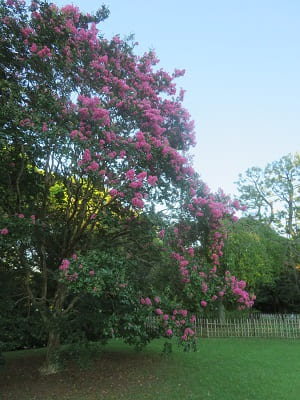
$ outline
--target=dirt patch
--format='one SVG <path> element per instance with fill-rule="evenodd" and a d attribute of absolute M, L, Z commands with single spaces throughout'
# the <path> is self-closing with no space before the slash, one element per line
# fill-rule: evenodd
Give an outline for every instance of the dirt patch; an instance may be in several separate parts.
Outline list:
<path fill-rule="evenodd" d="M 7 364 L 4 370 L 0 372 L 0 399 L 3 400 L 72 400 L 79 399 L 90 400 L 131 398 L 131 393 L 133 398 L 139 387 L 143 386 L 143 391 L 149 386 L 149 395 L 155 386 L 158 385 L 160 380 L 158 372 L 158 367 L 162 361 L 160 357 L 154 357 L 148 354 L 144 354 L 109 352 L 105 351 L 101 355 L 94 363 L 92 367 L 86 370 L 79 369 L 77 365 L 69 364 L 63 371 L 53 375 L 43 376 L 39 373 L 39 369 L 42 365 L 45 357 L 41 355 L 36 355 L 31 357 L 25 356 L 12 360 L 8 360 Z"/>

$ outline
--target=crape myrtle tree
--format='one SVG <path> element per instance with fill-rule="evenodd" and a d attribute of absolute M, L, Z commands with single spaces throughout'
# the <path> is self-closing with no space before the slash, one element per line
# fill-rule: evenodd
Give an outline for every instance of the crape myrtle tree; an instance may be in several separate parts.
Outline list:
<path fill-rule="evenodd" d="M 243 290 L 244 286 L 228 273 L 224 279 L 217 276 L 217 268 L 222 251 L 222 218 L 233 215 L 234 206 L 225 196 L 217 199 L 197 178 L 190 164 L 187 151 L 194 143 L 193 125 L 187 112 L 182 106 L 183 92 L 177 92 L 174 80 L 184 73 L 176 69 L 172 76 L 157 67 L 158 61 L 152 51 L 139 57 L 134 54 L 135 43 L 115 37 L 108 41 L 98 31 L 95 25 L 107 17 L 109 11 L 103 6 L 94 16 L 82 14 L 75 6 L 66 6 L 60 9 L 53 4 L 37 1 L 27 7 L 23 1 L 1 0 L 1 44 L 0 48 L 1 102 L 0 120 L 1 162 L 0 201 L 1 261 L 7 271 L 13 271 L 22 283 L 23 297 L 40 313 L 43 326 L 48 332 L 48 367 L 54 350 L 59 345 L 62 321 L 79 306 L 83 296 L 98 299 L 104 335 L 118 334 L 133 342 L 137 336 L 142 343 L 148 341 L 154 332 L 146 329 L 145 318 L 153 313 L 159 317 L 155 333 L 171 336 L 180 328 L 183 342 L 193 336 L 194 313 L 217 296 L 223 296 L 227 285 L 241 304 L 251 306 L 252 302 Z M 170 303 L 171 296 L 155 294 L 152 279 L 161 261 L 165 262 L 174 277 L 179 272 L 180 285 L 184 283 L 184 293 Z M 174 238 L 164 243 L 163 224 L 155 214 L 153 204 L 162 204 L 169 209 L 175 204 L 182 213 L 171 221 Z M 193 246 L 198 249 L 201 265 L 193 262 Z M 216 281 L 214 295 L 207 294 Z M 166 314 L 172 307 L 174 320 Z M 176 314 L 184 316 L 178 323 Z M 197 290 L 202 287 L 201 298 Z"/>
<path fill-rule="evenodd" d="M 174 235 L 170 242 L 172 249 L 172 256 L 177 262 L 184 287 L 183 291 L 184 301 L 196 313 L 203 313 L 207 315 L 215 315 L 216 311 L 221 319 L 225 318 L 225 306 L 230 307 L 238 305 L 239 310 L 252 307 L 255 299 L 254 294 L 250 295 L 245 289 L 246 285 L 245 280 L 239 280 L 228 270 L 233 266 L 230 262 L 225 265 L 222 261 L 224 244 L 228 236 L 226 226 L 236 223 L 237 219 L 232 210 L 243 209 L 238 201 L 233 201 L 220 190 L 215 194 L 210 192 L 206 184 L 195 179 L 190 188 L 190 196 L 185 201 L 184 206 L 185 212 L 182 212 L 178 227 L 174 227 Z M 235 268 L 234 272 L 239 276 L 239 271 Z"/>

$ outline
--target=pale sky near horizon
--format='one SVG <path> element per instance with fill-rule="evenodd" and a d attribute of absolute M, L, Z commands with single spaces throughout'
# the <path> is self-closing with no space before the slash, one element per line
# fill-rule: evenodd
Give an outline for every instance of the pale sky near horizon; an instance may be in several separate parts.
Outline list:
<path fill-rule="evenodd" d="M 121 38 L 133 33 L 137 42 L 136 52 L 140 54 L 150 49 L 154 49 L 160 61 L 160 66 L 171 73 L 176 68 L 187 70 L 184 78 L 177 79 L 177 85 L 186 90 L 184 105 L 195 121 L 197 145 L 194 150 L 194 167 L 211 189 L 216 191 L 220 186 L 228 195 L 237 193 L 234 183 L 238 178 L 238 174 L 253 166 L 264 167 L 267 163 L 277 160 L 283 156 L 300 150 L 300 0 L 188 0 L 184 2 L 177 0 L 102 0 L 98 3 L 93 0 L 53 0 L 59 6 L 72 3 L 87 12 L 95 11 L 103 2 L 110 10 L 110 17 L 97 28 L 108 38 L 120 33 Z"/>

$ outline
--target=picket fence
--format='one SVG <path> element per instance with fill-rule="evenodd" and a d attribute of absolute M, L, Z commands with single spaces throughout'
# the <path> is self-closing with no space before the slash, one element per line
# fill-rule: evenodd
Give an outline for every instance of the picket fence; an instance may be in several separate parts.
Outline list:
<path fill-rule="evenodd" d="M 198 318 L 195 327 L 197 336 L 202 337 L 215 338 L 224 337 L 247 337 L 270 338 L 287 338 L 300 339 L 300 317 L 296 316 L 291 318 L 287 316 L 280 315 L 269 316 L 260 316 L 260 318 L 242 319 L 226 320 L 223 322 L 217 319 L 208 319 Z"/>

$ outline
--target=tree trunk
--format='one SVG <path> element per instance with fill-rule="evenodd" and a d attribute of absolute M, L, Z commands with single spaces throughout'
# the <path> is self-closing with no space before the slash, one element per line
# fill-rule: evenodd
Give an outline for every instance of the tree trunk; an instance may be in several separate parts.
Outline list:
<path fill-rule="evenodd" d="M 224 324 L 225 322 L 225 307 L 222 301 L 219 298 L 218 303 L 218 317 L 220 321 L 221 324 Z"/>
<path fill-rule="evenodd" d="M 57 330 L 50 328 L 48 336 L 48 341 L 47 346 L 46 357 L 44 365 L 41 367 L 40 372 L 44 375 L 49 375 L 58 372 L 59 368 L 59 359 L 60 337 L 60 332 Z"/>

